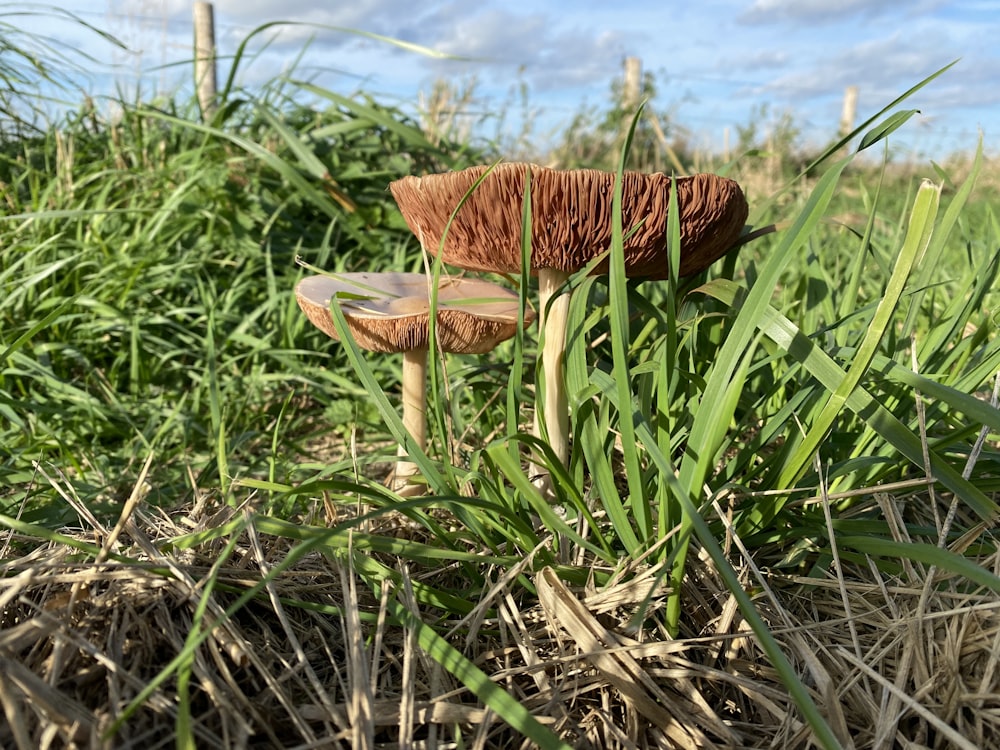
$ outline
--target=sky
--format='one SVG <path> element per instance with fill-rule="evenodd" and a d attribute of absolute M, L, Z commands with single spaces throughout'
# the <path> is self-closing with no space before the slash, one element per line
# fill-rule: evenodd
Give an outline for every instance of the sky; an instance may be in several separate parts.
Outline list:
<path fill-rule="evenodd" d="M 697 0 L 693 2 L 630 0 L 501 0 L 434 2 L 411 0 L 218 0 L 214 6 L 221 79 L 229 72 L 227 60 L 254 29 L 268 22 L 292 21 L 255 37 L 253 63 L 241 65 L 237 82 L 250 88 L 285 72 L 344 94 L 361 90 L 411 111 L 439 78 L 463 86 L 475 79 L 475 110 L 482 115 L 485 135 L 517 133 L 526 121 L 533 123 L 530 137 L 544 143 L 583 110 L 609 106 L 612 81 L 621 76 L 625 57 L 638 57 L 655 80 L 657 95 L 649 106 L 671 115 L 695 145 L 718 153 L 749 122 L 766 126 L 787 115 L 800 131 L 804 145 L 826 144 L 838 129 L 846 87 L 858 87 L 857 124 L 870 117 L 916 83 L 957 59 L 956 65 L 901 106 L 922 111 L 891 138 L 895 152 L 914 158 L 941 160 L 954 151 L 973 151 L 981 134 L 989 154 L 1000 148 L 1000 0 Z M 189 66 L 175 64 L 191 59 L 193 3 L 187 0 L 109 0 L 104 4 L 71 0 L 58 6 L 124 41 L 127 51 L 112 47 L 81 26 L 49 17 L 3 17 L 15 4 L 0 3 L 0 22 L 15 23 L 90 52 L 98 62 L 88 63 L 80 86 L 92 94 L 141 88 L 145 96 L 174 89 L 190 80 Z M 327 27 L 361 30 L 429 48 L 440 56 L 420 54 L 367 37 Z"/>

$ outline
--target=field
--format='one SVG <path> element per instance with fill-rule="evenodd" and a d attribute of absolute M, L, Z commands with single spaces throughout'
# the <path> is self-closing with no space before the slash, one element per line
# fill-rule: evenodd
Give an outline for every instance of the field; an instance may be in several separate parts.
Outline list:
<path fill-rule="evenodd" d="M 553 166 L 717 171 L 743 184 L 751 211 L 739 248 L 698 276 L 647 282 L 626 279 L 621 252 L 631 227 L 614 228 L 607 274 L 573 273 L 565 361 L 571 440 L 566 466 L 531 432 L 539 373 L 538 326 L 528 327 L 489 354 L 430 357 L 427 450 L 408 439 L 399 417 L 401 360 L 332 341 L 309 323 L 296 304 L 294 287 L 310 270 L 453 272 L 422 252 L 386 188 L 395 179 L 496 162 L 502 146 L 456 139 L 362 94 L 346 95 L 282 77 L 253 92 L 224 87 L 215 114 L 205 121 L 196 102 L 118 102 L 120 115 L 105 118 L 86 103 L 59 122 L 20 122 L 3 97 L 0 184 L 0 691 L 2 747 L 586 747 L 980 748 L 1000 745 L 1000 559 L 995 532 L 1000 472 L 997 167 L 978 144 L 933 164 L 897 164 L 883 151 L 910 116 L 905 92 L 849 135 L 812 154 L 749 143 L 730 163 L 663 142 L 653 112 L 618 113 L 549 153 L 528 155 Z M 385 487 L 401 442 L 419 468 L 426 492 L 406 498 Z M 519 292 L 522 310 L 537 308 L 537 281 L 526 273 L 490 279 Z M 547 493 L 528 476 L 532 461 L 552 474 Z M 672 224 L 667 248 L 679 248 L 679 225 Z"/>

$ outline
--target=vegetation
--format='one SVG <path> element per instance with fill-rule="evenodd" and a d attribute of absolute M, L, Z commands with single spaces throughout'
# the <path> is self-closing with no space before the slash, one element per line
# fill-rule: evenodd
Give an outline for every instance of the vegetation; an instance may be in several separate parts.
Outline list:
<path fill-rule="evenodd" d="M 503 154 L 452 140 L 375 101 L 280 78 L 257 92 L 225 87 L 214 119 L 204 124 L 195 103 L 120 102 L 121 117 L 106 122 L 87 107 L 38 131 L 6 131 L 0 153 L 0 522 L 3 527 L 0 699 L 8 720 L 0 745 L 37 746 L 42 735 L 70 743 L 129 747 L 168 734 L 179 745 L 426 742 L 509 746 L 526 738 L 543 747 L 720 746 L 988 747 L 997 743 L 993 646 L 1000 579 L 995 574 L 1000 417 L 994 384 L 1000 365 L 995 314 L 1000 226 L 979 180 L 989 168 L 980 151 L 947 169 L 927 164 L 928 183 L 888 164 L 857 163 L 840 142 L 793 173 L 788 153 L 776 186 L 753 181 L 759 162 L 754 150 L 716 168 L 748 184 L 753 231 L 741 249 L 692 282 L 632 282 L 623 277 L 619 226 L 607 276 L 575 275 L 566 366 L 574 421 L 570 466 L 553 465 L 555 499 L 542 498 L 525 474 L 533 403 L 536 331 L 528 331 L 489 356 L 447 358 L 431 369 L 429 450 L 412 452 L 428 484 L 427 496 L 403 500 L 380 485 L 405 435 L 397 415 L 399 362 L 328 342 L 298 311 L 292 291 L 304 271 L 295 258 L 327 270 L 422 270 L 426 262 L 385 189 L 393 178 L 492 161 Z M 613 115 L 590 134 L 666 164 L 684 153 L 664 147 L 651 120 Z M 871 154 L 906 123 L 905 94 L 854 133 Z M 508 278 L 532 304 L 532 281 Z"/>

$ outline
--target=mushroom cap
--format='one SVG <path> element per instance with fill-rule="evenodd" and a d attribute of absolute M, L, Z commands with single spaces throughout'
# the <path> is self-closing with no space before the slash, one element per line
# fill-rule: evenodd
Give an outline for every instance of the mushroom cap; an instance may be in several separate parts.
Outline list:
<path fill-rule="evenodd" d="M 437 254 L 451 213 L 478 179 L 483 178 L 459 210 L 447 233 L 443 249 L 446 263 L 469 270 L 517 273 L 521 266 L 521 226 L 525 176 L 530 169 L 532 210 L 531 271 L 549 267 L 567 272 L 577 272 L 610 247 L 615 173 L 595 170 L 556 170 L 528 163 L 501 163 L 483 177 L 490 167 L 478 166 L 451 173 L 404 177 L 389 186 L 407 224 L 429 252 Z M 710 173 L 676 178 L 681 234 L 680 276 L 695 275 L 727 252 L 738 238 L 748 214 L 748 204 L 737 182 Z M 624 172 L 622 200 L 626 274 L 633 277 L 667 278 L 666 238 L 671 176 L 661 173 Z M 606 261 L 595 271 L 607 272 Z"/>
<path fill-rule="evenodd" d="M 427 349 L 429 340 L 430 302 L 428 277 L 418 273 L 387 272 L 383 273 L 344 273 L 333 276 L 316 275 L 302 279 L 296 287 L 296 297 L 300 307 L 312 323 L 332 338 L 339 339 L 330 310 L 331 301 L 338 301 L 347 324 L 358 346 L 369 351 L 391 353 Z M 445 352 L 468 354 L 485 353 L 516 333 L 520 298 L 506 288 L 483 280 L 442 277 L 439 282 L 436 337 Z M 524 316 L 525 327 L 534 320 L 534 312 L 526 308 Z"/>

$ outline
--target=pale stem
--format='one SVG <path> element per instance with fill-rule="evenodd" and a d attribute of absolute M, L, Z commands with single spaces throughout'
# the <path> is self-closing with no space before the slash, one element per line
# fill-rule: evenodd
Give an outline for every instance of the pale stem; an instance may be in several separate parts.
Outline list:
<path fill-rule="evenodd" d="M 567 325 L 570 297 L 568 292 L 552 299 L 556 292 L 569 278 L 569 273 L 557 269 L 543 268 L 538 271 L 540 327 L 543 336 L 542 365 L 544 384 L 543 412 L 549 443 L 560 462 L 565 466 L 568 462 L 569 413 L 566 391 L 564 363 Z M 541 438 L 538 403 L 539 396 L 536 391 L 536 404 L 533 434 Z M 530 470 L 532 475 L 547 475 L 547 471 L 533 463 Z"/>
<path fill-rule="evenodd" d="M 426 348 L 403 352 L 402 375 L 402 423 L 418 446 L 423 450 L 426 445 L 426 374 L 428 353 Z M 412 484 L 408 481 L 418 474 L 418 466 L 410 461 L 398 460 L 392 484 L 393 489 L 402 492 L 408 486 L 419 489 L 420 485 Z M 409 455 L 406 449 L 401 443 L 397 456 L 404 458 Z"/>

